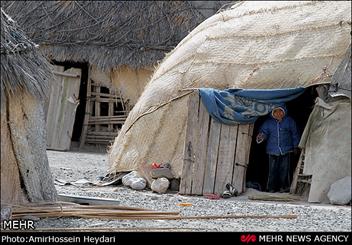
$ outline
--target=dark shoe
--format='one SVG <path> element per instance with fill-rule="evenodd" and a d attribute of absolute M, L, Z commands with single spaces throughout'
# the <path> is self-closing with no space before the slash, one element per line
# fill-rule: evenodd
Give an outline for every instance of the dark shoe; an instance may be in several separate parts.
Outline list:
<path fill-rule="evenodd" d="M 234 186 L 232 184 L 228 183 L 227 185 L 226 183 L 226 189 L 228 190 L 224 191 L 223 196 L 226 196 L 226 197 L 223 198 L 228 198 L 227 196 L 232 197 L 235 196 L 235 197 L 238 196 L 238 192 Z"/>
<path fill-rule="evenodd" d="M 226 190 L 222 193 L 221 197 L 226 199 L 227 198 L 231 198 L 233 195 L 229 192 L 231 191 Z"/>

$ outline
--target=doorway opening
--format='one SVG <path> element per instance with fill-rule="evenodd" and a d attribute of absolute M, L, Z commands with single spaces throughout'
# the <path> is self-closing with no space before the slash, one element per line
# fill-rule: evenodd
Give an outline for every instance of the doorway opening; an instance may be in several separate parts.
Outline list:
<path fill-rule="evenodd" d="M 78 97 L 79 103 L 77 108 L 76 111 L 72 134 L 71 141 L 71 149 L 79 146 L 79 143 L 82 132 L 83 124 L 84 120 L 87 97 L 88 72 L 89 67 L 87 63 L 83 63 L 68 61 L 63 62 L 53 61 L 53 64 L 56 65 L 63 66 L 65 71 L 71 68 L 76 68 L 81 69 L 81 75 L 79 93 Z"/>
<path fill-rule="evenodd" d="M 246 184 L 247 188 L 251 188 L 256 189 L 260 191 L 266 191 L 266 187 L 268 178 L 268 165 L 269 165 L 265 142 L 258 144 L 256 142 L 256 137 L 260 128 L 263 123 L 270 115 L 266 115 L 257 119 L 254 125 L 251 148 L 250 150 L 249 163 L 246 176 Z M 295 99 L 291 101 L 286 103 L 288 113 L 295 121 L 300 135 L 302 135 L 310 114 L 312 112 L 315 102 L 315 100 L 318 95 L 315 89 L 316 85 L 305 89 L 304 93 Z M 290 170 L 290 179 L 291 181 L 298 161 L 299 156 L 298 155 L 292 156 Z"/>

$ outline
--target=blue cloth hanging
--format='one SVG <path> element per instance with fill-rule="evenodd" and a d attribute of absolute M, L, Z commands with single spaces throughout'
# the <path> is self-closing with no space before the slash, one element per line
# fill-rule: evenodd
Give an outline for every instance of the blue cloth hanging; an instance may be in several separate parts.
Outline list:
<path fill-rule="evenodd" d="M 199 92 L 202 102 L 211 116 L 216 120 L 221 123 L 232 125 L 235 124 L 243 124 L 254 123 L 258 117 L 266 115 L 272 111 L 272 109 L 278 106 L 284 106 L 285 103 L 296 98 L 304 92 L 304 88 L 273 89 L 267 89 L 263 90 L 255 89 L 230 89 L 222 90 L 207 88 L 200 88 Z"/>

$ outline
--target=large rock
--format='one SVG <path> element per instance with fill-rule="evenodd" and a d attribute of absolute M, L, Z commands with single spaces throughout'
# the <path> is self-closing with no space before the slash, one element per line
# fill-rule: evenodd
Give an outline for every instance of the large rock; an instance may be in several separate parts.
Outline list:
<path fill-rule="evenodd" d="M 328 193 L 328 197 L 330 201 L 331 204 L 343 205 L 348 204 L 351 200 L 351 176 L 347 176 L 337 181 L 332 184 Z"/>
<path fill-rule="evenodd" d="M 156 192 L 160 194 L 164 193 L 166 192 L 168 188 L 170 183 L 168 179 L 163 177 L 157 179 L 152 182 L 151 187 L 152 191 Z"/>

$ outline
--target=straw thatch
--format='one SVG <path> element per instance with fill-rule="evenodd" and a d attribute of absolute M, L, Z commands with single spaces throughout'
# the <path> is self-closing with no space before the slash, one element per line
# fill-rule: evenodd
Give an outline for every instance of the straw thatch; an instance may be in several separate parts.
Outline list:
<path fill-rule="evenodd" d="M 24 90 L 35 96 L 43 97 L 47 89 L 47 81 L 50 74 L 50 65 L 41 54 L 37 50 L 38 46 L 27 38 L 22 30 L 17 25 L 15 21 L 13 20 L 1 9 L 1 95 L 7 94 L 14 94 L 19 90 Z"/>
<path fill-rule="evenodd" d="M 48 82 L 51 76 L 50 65 L 39 52 L 36 44 L 29 40 L 24 33 L 10 17 L 1 8 L 1 118 L 1 206 L 6 205 L 20 203 L 46 201 L 55 201 L 57 195 L 50 171 L 45 148 L 46 142 L 45 140 L 46 136 L 43 103 L 46 94 Z"/>
<path fill-rule="evenodd" d="M 40 45 L 46 54 L 51 58 L 58 61 L 64 61 L 68 60 L 80 62 L 88 62 L 95 65 L 104 70 L 124 65 L 128 65 L 134 68 L 153 65 L 164 57 L 165 53 L 171 51 L 183 37 L 184 37 L 201 22 L 206 18 L 215 13 L 221 6 L 230 1 L 215 1 L 209 2 L 197 1 L 193 2 L 189 1 L 34 1 L 2 1 L 2 7 L 18 21 L 32 40 Z"/>

